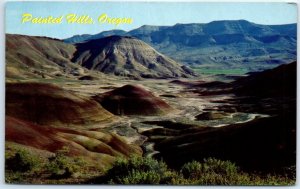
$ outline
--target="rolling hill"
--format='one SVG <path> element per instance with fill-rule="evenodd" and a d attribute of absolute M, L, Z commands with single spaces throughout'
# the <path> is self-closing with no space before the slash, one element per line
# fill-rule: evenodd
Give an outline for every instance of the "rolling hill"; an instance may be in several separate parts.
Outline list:
<path fill-rule="evenodd" d="M 27 78 L 48 78 L 69 77 L 73 77 L 84 73 L 84 68 L 72 63 L 70 60 L 72 56 L 76 49 L 73 45 L 64 43 L 64 42 L 59 40 L 45 37 L 39 37 L 20 35 L 6 34 L 6 78 L 22 79 Z"/>
<path fill-rule="evenodd" d="M 141 155 L 142 151 L 140 147 L 136 145 L 128 144 L 123 138 L 116 134 L 110 133 L 103 131 L 87 131 L 82 129 L 64 128 L 52 127 L 39 125 L 32 122 L 25 121 L 11 116 L 6 116 L 5 133 L 6 143 L 12 143 L 23 148 L 25 147 L 32 147 L 35 149 L 44 150 L 43 155 L 48 152 L 56 153 L 56 152 L 64 147 L 68 147 L 70 151 L 68 153 L 69 156 L 84 156 L 86 162 L 92 161 L 98 167 L 105 169 L 113 163 L 117 157 L 128 157 L 133 154 Z"/>
<path fill-rule="evenodd" d="M 100 95 L 94 96 L 94 99 L 100 103 L 103 107 L 112 113 L 116 115 L 156 115 L 160 115 L 168 113 L 174 109 L 160 98 L 155 96 L 150 92 L 139 86 L 131 85 L 126 85 L 121 87 Z"/>
<path fill-rule="evenodd" d="M 53 84 L 31 83 L 6 83 L 6 115 L 11 116 L 42 125 L 71 125 L 73 124 L 78 125 L 109 120 L 114 116 L 96 102 L 85 97 L 78 96 Z"/>
<path fill-rule="evenodd" d="M 83 43 L 78 43 L 75 45 L 77 49 L 72 59 L 73 62 L 91 70 L 96 70 L 107 74 L 111 74 L 119 76 L 126 76 L 134 78 L 163 78 L 186 77 L 190 77 L 194 75 L 193 71 L 158 52 L 144 42 L 133 37 L 111 36 L 90 41 Z"/>

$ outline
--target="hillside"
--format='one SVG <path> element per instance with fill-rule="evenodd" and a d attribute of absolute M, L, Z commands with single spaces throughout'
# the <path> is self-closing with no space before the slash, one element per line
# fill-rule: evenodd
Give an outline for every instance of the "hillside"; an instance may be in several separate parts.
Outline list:
<path fill-rule="evenodd" d="M 116 115 L 159 115 L 168 113 L 174 109 L 170 106 L 164 101 L 158 97 L 155 96 L 150 92 L 139 86 L 129 85 L 125 85 L 125 86 L 115 89 L 106 93 L 95 96 L 94 99 L 100 103 L 103 107 L 112 113 Z"/>
<path fill-rule="evenodd" d="M 6 83 L 6 115 L 15 117 L 24 120 L 43 125 L 64 125 L 75 124 L 79 125 L 89 123 L 110 120 L 113 116 L 113 115 L 100 106 L 98 103 L 85 97 L 81 97 L 52 84 L 32 83 Z"/>
<path fill-rule="evenodd" d="M 32 149 L 37 149 L 44 150 L 43 157 L 46 152 L 50 152 L 55 153 L 64 147 L 68 147 L 69 151 L 69 156 L 79 156 L 84 157 L 86 162 L 92 161 L 95 165 L 97 167 L 104 169 L 112 164 L 117 157 L 127 157 L 133 154 L 141 155 L 142 151 L 140 147 L 128 144 L 123 138 L 116 134 L 110 133 L 103 131 L 88 131 L 80 129 L 66 128 L 56 128 L 47 126 L 43 126 L 30 122 L 15 118 L 10 116 L 6 116 L 5 124 L 6 133 L 5 131 L 6 144 L 12 143 L 18 146 L 34 147 Z"/>
<path fill-rule="evenodd" d="M 282 65 L 273 69 L 264 71 L 263 72 L 253 73 L 249 76 L 244 78 L 239 79 L 233 83 L 234 89 L 236 94 L 240 96 L 243 95 L 249 95 L 263 97 L 296 97 L 297 65 L 296 61 L 288 64 Z"/>
<path fill-rule="evenodd" d="M 158 124 L 163 127 L 143 132 L 143 134 L 151 138 L 150 141 L 155 143 L 155 147 L 160 153 L 155 155 L 158 159 L 162 158 L 175 167 L 181 165 L 187 161 L 212 157 L 234 161 L 246 170 L 275 171 L 283 172 L 286 166 L 295 165 L 296 159 L 296 103 L 296 61 L 292 63 L 261 72 L 255 73 L 230 83 L 202 82 L 204 81 L 193 82 L 173 81 L 173 83 L 184 86 L 199 94 L 200 98 L 206 98 L 210 96 L 217 97 L 232 94 L 231 98 L 220 100 L 216 100 L 212 98 L 211 103 L 221 104 L 213 109 L 204 109 L 205 112 L 195 117 L 201 116 L 203 121 L 204 114 L 217 115 L 244 112 L 257 114 L 252 121 L 244 122 L 239 122 L 218 127 L 198 126 L 185 127 L 184 129 L 175 127 L 177 123 L 178 127 L 181 123 L 159 122 L 152 122 L 153 125 Z M 223 117 L 214 117 L 205 116 L 211 119 L 219 119 Z M 174 154 L 180 158 L 174 158 Z M 263 114 L 265 117 L 258 116 Z"/>
<path fill-rule="evenodd" d="M 119 76 L 126 76 L 134 78 L 162 78 L 185 77 L 190 77 L 194 75 L 190 69 L 159 53 L 150 46 L 142 41 L 132 37 L 112 36 L 77 44 L 76 45 L 76 51 L 72 60 L 72 61 L 86 68 L 99 71 L 107 74 L 111 74 Z"/>
<path fill-rule="evenodd" d="M 77 65 L 73 64 L 70 60 L 76 50 L 74 46 L 70 44 L 67 44 L 62 41 L 55 39 L 43 37 L 37 37 L 20 35 L 6 34 L 6 75 L 7 79 L 11 78 L 15 79 L 38 78 L 50 78 L 69 77 L 73 78 L 76 76 L 84 73 L 84 69 Z"/>

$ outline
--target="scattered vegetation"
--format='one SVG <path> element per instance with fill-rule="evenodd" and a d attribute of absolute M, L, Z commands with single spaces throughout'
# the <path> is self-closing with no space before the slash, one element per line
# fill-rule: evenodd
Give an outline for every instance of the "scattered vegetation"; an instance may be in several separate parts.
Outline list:
<path fill-rule="evenodd" d="M 6 161 L 5 166 L 7 170 L 11 170 L 17 172 L 22 172 L 31 171 L 40 166 L 41 162 L 40 158 L 39 158 L 36 156 L 34 156 L 27 151 L 23 149 L 19 149 L 14 153 L 7 152 L 5 155 L 5 157 Z"/>
<path fill-rule="evenodd" d="M 6 146 L 5 161 L 5 183 L 20 183 L 29 184 L 27 183 L 52 184 L 79 183 L 84 179 L 92 177 L 96 175 L 102 174 L 102 170 L 96 166 L 86 161 L 81 157 L 72 157 L 68 156 L 69 149 L 65 147 L 58 151 L 53 155 L 46 155 L 41 152 L 36 152 L 30 148 L 26 148 L 18 146 L 14 146 L 10 144 L 9 146 Z"/>
<path fill-rule="evenodd" d="M 183 174 L 184 178 L 188 179 L 192 181 L 192 183 L 202 185 L 249 185 L 250 183 L 250 179 L 247 174 L 238 171 L 238 167 L 233 163 L 229 161 L 222 161 L 217 159 L 211 158 L 204 159 L 202 163 L 195 161 L 190 162 L 183 165 L 181 169 L 181 173 Z"/>
<path fill-rule="evenodd" d="M 233 163 L 229 161 L 224 161 L 212 158 L 205 159 L 201 162 L 194 161 L 184 164 L 180 170 L 170 170 L 164 162 L 155 160 L 148 157 L 135 157 L 135 156 L 128 159 L 120 159 L 115 162 L 111 169 L 108 170 L 105 175 L 93 180 L 92 183 L 122 184 L 161 184 L 184 185 L 294 185 L 295 180 L 286 176 L 276 175 L 271 175 L 263 176 L 256 174 L 249 174 L 242 171 Z"/>
<path fill-rule="evenodd" d="M 212 158 L 207 158 L 200 162 L 196 161 L 189 162 L 185 164 L 178 170 L 173 170 L 168 167 L 165 162 L 146 157 L 133 156 L 129 158 L 118 158 L 115 162 L 105 173 L 98 169 L 92 169 L 90 164 L 81 158 L 68 156 L 68 148 L 63 148 L 50 157 L 46 158 L 25 148 L 17 148 L 19 149 L 6 150 L 6 172 L 5 179 L 7 183 L 42 183 L 61 184 L 72 183 L 121 184 L 150 184 L 155 185 L 159 184 L 168 185 L 291 185 L 295 184 L 295 167 L 287 168 L 286 175 L 263 175 L 255 173 L 246 173 L 242 171 L 233 163 L 229 161 L 225 161 Z"/>
<path fill-rule="evenodd" d="M 84 164 L 84 163 L 83 159 L 79 158 L 70 158 L 66 155 L 69 151 L 69 149 L 65 147 L 63 149 L 58 151 L 54 157 L 49 158 L 49 162 L 48 164 L 47 162 L 46 169 L 50 174 L 51 176 L 49 177 L 59 179 L 63 178 L 67 178 L 73 176 L 74 176 Z"/>

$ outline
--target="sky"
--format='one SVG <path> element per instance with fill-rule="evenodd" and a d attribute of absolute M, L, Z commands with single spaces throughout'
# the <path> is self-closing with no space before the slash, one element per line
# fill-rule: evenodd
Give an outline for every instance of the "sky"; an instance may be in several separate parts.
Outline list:
<path fill-rule="evenodd" d="M 259 24 L 273 25 L 295 23 L 297 22 L 297 5 L 285 3 L 236 3 L 227 3 L 181 2 L 8 2 L 5 6 L 5 33 L 30 35 L 35 36 L 47 36 L 62 39 L 79 34 L 94 34 L 113 29 L 119 29 L 127 31 L 138 28 L 143 25 L 149 25 L 170 26 L 179 23 L 206 23 L 217 20 L 238 20 L 242 19 Z M 27 13 L 32 14 L 32 18 L 39 17 L 58 17 L 63 16 L 61 24 L 34 24 L 29 21 L 22 24 L 22 14 Z M 99 23 L 97 19 L 101 14 L 105 14 L 110 18 L 130 18 L 134 21 L 130 24 L 121 24 L 117 26 L 113 24 L 103 23 Z M 65 19 L 67 14 L 75 14 L 79 16 L 86 15 L 93 19 L 94 24 L 68 24 Z"/>

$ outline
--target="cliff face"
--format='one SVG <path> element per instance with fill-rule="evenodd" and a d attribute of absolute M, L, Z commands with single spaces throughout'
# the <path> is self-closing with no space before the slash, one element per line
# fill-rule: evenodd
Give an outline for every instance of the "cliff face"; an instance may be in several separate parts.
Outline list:
<path fill-rule="evenodd" d="M 148 78 L 162 78 L 185 77 L 190 77 L 195 74 L 188 68 L 161 54 L 143 41 L 131 37 L 112 36 L 77 44 L 76 45 L 77 50 L 73 57 L 72 61 L 89 69 L 96 70 L 109 74 L 113 74 L 116 75 Z"/>

